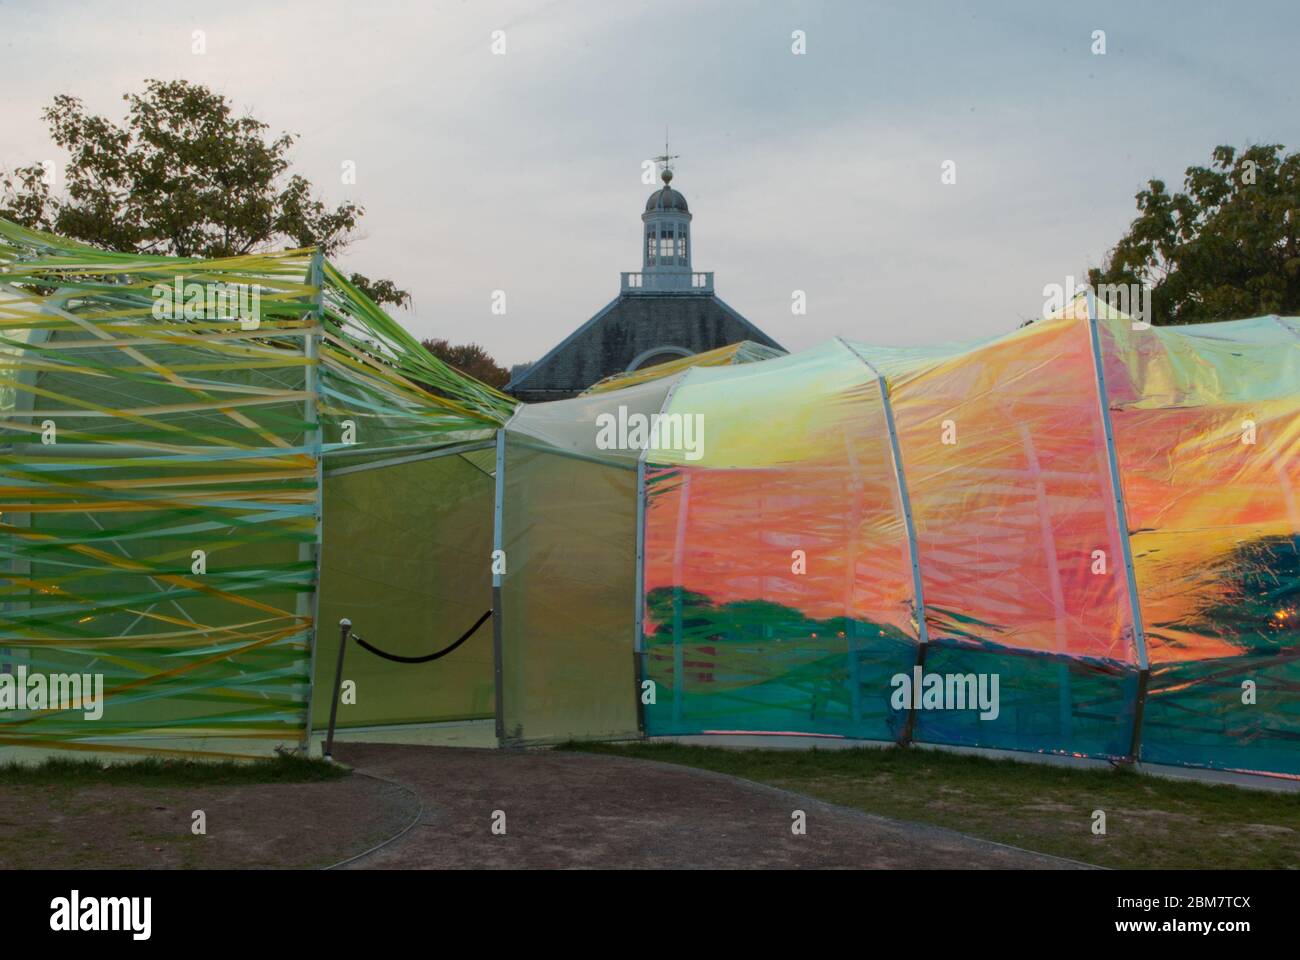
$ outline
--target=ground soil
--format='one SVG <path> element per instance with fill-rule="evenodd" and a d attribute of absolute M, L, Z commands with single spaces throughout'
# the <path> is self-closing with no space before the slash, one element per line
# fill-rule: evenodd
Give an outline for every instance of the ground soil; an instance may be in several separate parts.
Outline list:
<path fill-rule="evenodd" d="M 720 773 L 671 764 L 599 754 L 541 750 L 518 751 L 348 743 L 337 747 L 335 756 L 358 772 L 346 778 L 321 782 L 189 787 L 124 785 L 0 785 L 0 868 L 255 868 L 320 867 L 335 864 L 402 833 L 395 841 L 347 866 L 361 869 L 515 868 L 1077 868 L 1083 865 L 975 838 L 942 828 L 882 818 Z M 192 812 L 205 811 L 207 835 L 191 833 Z M 793 812 L 804 811 L 806 835 L 792 833 Z M 500 811 L 504 815 L 505 835 L 492 832 Z"/>
<path fill-rule="evenodd" d="M 710 771 L 611 756 L 553 751 L 511 751 L 348 743 L 336 749 L 336 756 L 360 770 L 401 782 L 418 792 L 425 806 L 418 826 L 397 842 L 352 865 L 361 868 L 1003 868 L 1034 869 L 1081 868 L 1080 864 L 969 837 L 944 829 L 878 817 Z M 791 828 L 795 809 L 806 813 L 807 834 L 796 837 Z M 505 835 L 492 833 L 497 810 L 505 814 Z"/>

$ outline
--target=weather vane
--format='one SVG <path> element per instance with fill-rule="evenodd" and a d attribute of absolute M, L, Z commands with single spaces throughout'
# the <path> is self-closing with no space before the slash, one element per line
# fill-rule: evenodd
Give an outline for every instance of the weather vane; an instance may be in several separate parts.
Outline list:
<path fill-rule="evenodd" d="M 652 158 L 654 161 L 661 164 L 665 170 L 671 169 L 671 160 L 679 158 L 679 155 L 673 155 L 669 153 L 668 131 L 666 126 L 665 131 L 665 150 L 662 155 Z"/>

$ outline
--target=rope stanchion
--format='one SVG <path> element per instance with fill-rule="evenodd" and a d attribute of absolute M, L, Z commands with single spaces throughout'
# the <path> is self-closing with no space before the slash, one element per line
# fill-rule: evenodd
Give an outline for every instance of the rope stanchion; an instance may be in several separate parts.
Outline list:
<path fill-rule="evenodd" d="M 346 649 L 346 642 L 352 625 L 349 619 L 345 618 L 340 621 L 340 640 L 339 649 L 327 737 L 323 752 L 324 759 L 332 762 L 332 748 L 343 673 L 343 668 Z"/>
<path fill-rule="evenodd" d="M 353 635 L 353 638 L 359 646 L 373 654 L 387 660 L 398 663 L 415 664 L 431 662 L 448 655 L 473 636 L 476 631 L 492 616 L 492 610 L 488 609 L 463 635 L 443 649 L 424 656 L 414 657 L 408 657 L 392 654 L 382 650 L 368 643 L 358 635 Z"/>
<path fill-rule="evenodd" d="M 433 653 L 418 657 L 407 657 L 388 653 L 368 643 L 359 635 L 350 633 L 352 625 L 349 619 L 340 620 L 340 642 L 327 736 L 323 751 L 324 758 L 332 762 L 332 750 L 342 679 L 347 640 L 349 636 L 361 647 L 374 655 L 393 662 L 408 664 L 419 664 L 435 661 L 451 653 L 473 636 L 477 631 L 493 614 L 490 608 L 463 634 L 449 645 Z"/>

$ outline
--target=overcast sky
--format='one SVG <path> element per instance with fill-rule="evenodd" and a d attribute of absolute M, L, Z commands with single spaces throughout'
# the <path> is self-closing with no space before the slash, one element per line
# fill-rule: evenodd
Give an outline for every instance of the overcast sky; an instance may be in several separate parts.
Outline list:
<path fill-rule="evenodd" d="M 1187 165 L 1207 163 L 1216 143 L 1300 142 L 1295 56 L 1300 7 L 1294 0 L 1249 3 L 1024 3 L 702 2 L 435 0 L 431 2 L 64 2 L 0 0 L 0 168 L 59 157 L 38 114 L 56 93 L 71 93 L 116 120 L 146 78 L 183 78 L 211 86 L 273 128 L 301 135 L 292 160 L 330 203 L 354 199 L 367 209 L 358 240 L 338 259 L 343 268 L 393 280 L 414 294 L 414 307 L 399 316 L 416 335 L 478 341 L 506 365 L 537 358 L 617 294 L 619 271 L 639 269 L 643 160 L 660 152 L 668 125 L 679 187 L 692 207 L 695 269 L 714 271 L 718 295 L 788 348 L 798 350 L 838 334 L 891 346 L 964 339 L 1004 332 L 1042 311 L 1042 288 L 1099 263 L 1134 216 L 1133 194 L 1153 175 L 1177 186 Z M 791 314 L 793 290 L 807 291 L 808 315 Z M 489 312 L 495 289 L 506 291 L 506 316 Z M 505 30 L 506 54 L 491 52 L 492 31 Z M 357 184 L 341 183 L 342 163 L 356 162 Z M 1105 30 L 1106 55 L 1092 54 L 1094 30 Z M 945 160 L 956 163 L 956 184 L 940 183 Z M 791 53 L 795 30 L 806 33 L 806 54 Z M 195 30 L 205 33 L 206 53 L 191 52 Z"/>

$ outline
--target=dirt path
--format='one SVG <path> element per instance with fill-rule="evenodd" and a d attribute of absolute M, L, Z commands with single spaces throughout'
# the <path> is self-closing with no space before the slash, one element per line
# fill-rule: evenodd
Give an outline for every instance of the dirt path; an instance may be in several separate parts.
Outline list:
<path fill-rule="evenodd" d="M 399 782 L 420 793 L 425 807 L 421 823 L 398 841 L 353 865 L 360 868 L 995 868 L 1042 869 L 1077 868 L 1081 865 L 932 827 L 879 818 L 784 791 L 718 774 L 679 766 L 591 754 L 544 751 L 509 751 L 348 743 L 335 750 L 339 759 L 362 771 Z M 790 830 L 795 809 L 806 812 L 807 835 L 795 836 Z M 495 810 L 504 812 L 506 835 L 492 834 Z"/>

